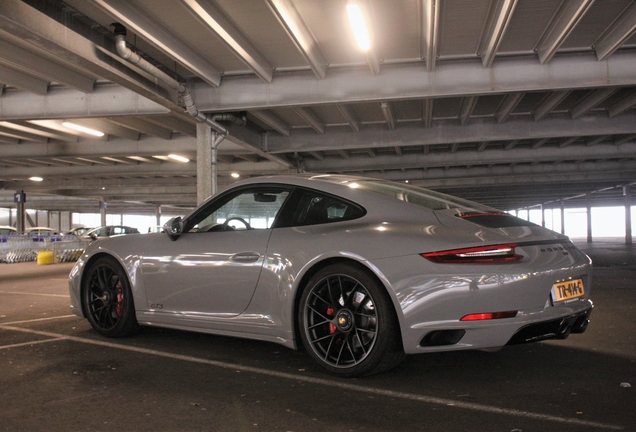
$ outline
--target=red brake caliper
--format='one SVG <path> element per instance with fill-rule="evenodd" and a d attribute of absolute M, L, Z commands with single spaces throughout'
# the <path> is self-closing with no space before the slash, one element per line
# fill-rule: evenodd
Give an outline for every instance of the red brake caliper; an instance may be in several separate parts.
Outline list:
<path fill-rule="evenodd" d="M 333 317 L 335 313 L 334 309 L 332 307 L 328 307 L 326 313 L 328 317 Z M 334 334 L 336 331 L 336 325 L 332 323 L 329 323 L 329 332 L 330 334 Z"/>
<path fill-rule="evenodd" d="M 116 286 L 117 300 L 117 304 L 115 310 L 116 314 L 120 317 L 122 316 L 123 312 L 123 289 L 121 283 L 120 283 Z"/>

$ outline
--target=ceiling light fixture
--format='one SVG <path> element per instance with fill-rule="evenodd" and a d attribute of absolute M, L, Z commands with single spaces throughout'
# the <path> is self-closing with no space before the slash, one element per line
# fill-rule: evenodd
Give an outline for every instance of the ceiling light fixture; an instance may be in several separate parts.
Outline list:
<path fill-rule="evenodd" d="M 355 0 L 348 0 L 346 7 L 347 9 L 349 20 L 359 47 L 363 51 L 368 51 L 370 48 L 370 42 L 366 24 L 361 9 Z"/>
<path fill-rule="evenodd" d="M 92 129 L 72 123 L 68 122 L 63 122 L 62 125 L 68 128 L 69 128 L 86 133 L 90 134 L 95 136 L 102 137 L 105 135 L 103 132 Z"/>
<path fill-rule="evenodd" d="M 189 159 L 185 157 L 174 154 L 170 154 L 168 157 L 172 159 L 180 162 L 185 163 L 189 162 Z"/>
<path fill-rule="evenodd" d="M 231 172 L 231 177 L 235 178 L 239 178 L 240 176 L 240 174 L 235 172 L 233 172 L 232 174 Z"/>
<path fill-rule="evenodd" d="M 43 181 L 43 177 L 33 176 L 29 178 L 29 180 L 37 182 L 39 182 Z"/>

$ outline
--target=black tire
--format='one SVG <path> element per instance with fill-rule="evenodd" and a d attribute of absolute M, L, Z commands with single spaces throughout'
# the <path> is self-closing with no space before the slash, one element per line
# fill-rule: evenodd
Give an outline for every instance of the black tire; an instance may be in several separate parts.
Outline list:
<path fill-rule="evenodd" d="M 402 345 L 398 320 L 392 303 L 386 290 L 367 270 L 346 262 L 328 266 L 316 273 L 308 282 L 301 295 L 298 316 L 298 324 L 303 345 L 312 358 L 321 366 L 331 372 L 344 377 L 357 377 L 381 372 L 398 365 L 405 356 Z"/>
<path fill-rule="evenodd" d="M 104 336 L 114 338 L 123 337 L 133 334 L 139 327 L 136 318 L 132 293 L 126 273 L 118 262 L 113 257 L 105 256 L 94 261 L 87 270 L 82 285 L 82 305 L 88 320 L 94 330 Z"/>

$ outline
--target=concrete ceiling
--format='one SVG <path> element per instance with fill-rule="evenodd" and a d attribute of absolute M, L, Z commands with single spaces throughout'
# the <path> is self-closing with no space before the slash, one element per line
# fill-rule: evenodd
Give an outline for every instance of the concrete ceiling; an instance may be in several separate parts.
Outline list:
<path fill-rule="evenodd" d="M 505 209 L 539 205 L 578 205 L 588 191 L 597 204 L 612 205 L 622 201 L 622 186 L 636 182 L 636 1 L 624 0 L 358 0 L 370 27 L 371 50 L 358 50 L 346 16 L 346 0 L 2 0 L 0 10 L 0 207 L 13 206 L 13 191 L 25 190 L 29 208 L 71 211 L 98 211 L 100 200 L 107 201 L 112 211 L 154 211 L 155 206 L 193 207 L 196 203 L 196 122 L 185 113 L 174 91 L 117 56 L 111 24 L 117 21 L 128 28 L 127 46 L 188 86 L 199 109 L 207 114 L 246 113 L 248 126 L 225 124 L 231 135 L 219 148 L 219 182 L 222 187 L 235 180 L 229 175 L 235 171 L 243 177 L 284 172 L 351 173 L 414 183 Z M 60 125 L 65 120 L 106 132 L 98 139 Z M 171 152 L 190 158 L 186 165 L 166 158 Z M 37 184 L 27 179 L 34 175 L 45 179 Z"/>

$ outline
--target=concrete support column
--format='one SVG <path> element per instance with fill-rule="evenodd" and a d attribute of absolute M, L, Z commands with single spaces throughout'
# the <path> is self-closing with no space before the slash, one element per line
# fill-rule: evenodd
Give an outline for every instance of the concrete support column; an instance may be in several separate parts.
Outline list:
<path fill-rule="evenodd" d="M 101 222 L 101 226 L 103 226 L 107 225 L 106 220 L 106 215 L 107 203 L 104 201 L 100 201 L 99 205 L 100 207 Z"/>
<path fill-rule="evenodd" d="M 17 204 L 16 217 L 16 225 L 17 233 L 22 234 L 24 233 L 25 227 L 25 221 L 26 215 L 25 217 L 26 212 L 24 203 L 22 202 L 18 202 Z"/>
<path fill-rule="evenodd" d="M 26 211 L 25 209 L 26 195 L 23 190 L 18 192 L 14 193 L 14 201 L 16 204 L 16 228 L 18 234 L 24 234 L 25 225 Z M 11 211 L 10 213 L 10 225 L 11 223 Z"/>
<path fill-rule="evenodd" d="M 217 139 L 219 138 L 219 134 L 212 130 L 212 137 L 211 160 L 211 194 L 216 194 L 218 190 L 218 175 L 217 166 L 218 158 L 217 160 L 218 149 L 218 145 L 220 141 L 217 144 Z"/>
<path fill-rule="evenodd" d="M 162 210 L 161 205 L 157 205 L 156 208 L 156 224 L 157 226 L 161 226 L 161 214 Z"/>
<path fill-rule="evenodd" d="M 540 205 L 541 217 L 541 226 L 544 227 L 546 226 L 545 215 L 545 209 L 543 204 Z"/>
<path fill-rule="evenodd" d="M 211 127 L 205 123 L 199 123 L 196 125 L 197 139 L 197 205 L 203 202 L 213 193 L 212 186 L 212 151 L 213 135 Z"/>
<path fill-rule="evenodd" d="M 565 235 L 565 205 L 564 201 L 561 201 L 560 204 L 561 224 L 561 234 Z"/>
<path fill-rule="evenodd" d="M 623 186 L 623 191 L 625 202 L 625 243 L 631 246 L 632 242 L 632 235 L 631 212 L 631 189 L 630 185 Z"/>
<path fill-rule="evenodd" d="M 587 242 L 592 242 L 593 238 L 592 237 L 592 216 L 591 209 L 592 211 L 591 200 L 591 192 L 588 191 L 586 194 L 587 226 Z"/>

